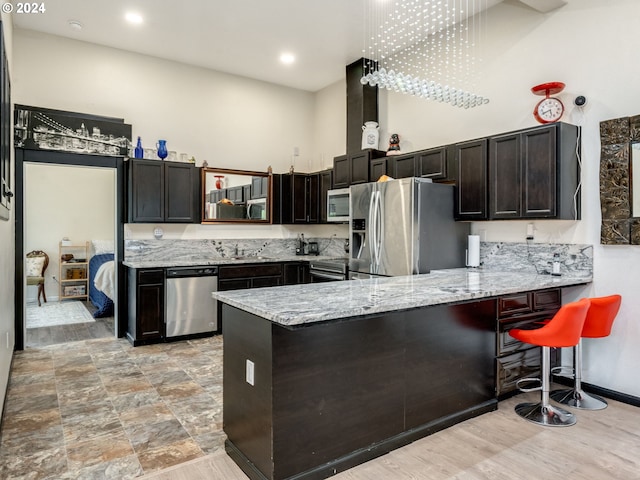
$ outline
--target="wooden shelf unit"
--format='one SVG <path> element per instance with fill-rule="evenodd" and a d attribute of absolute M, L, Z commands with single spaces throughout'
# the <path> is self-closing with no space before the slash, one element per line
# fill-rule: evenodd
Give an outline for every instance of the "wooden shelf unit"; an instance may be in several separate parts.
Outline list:
<path fill-rule="evenodd" d="M 59 301 L 67 299 L 88 299 L 89 287 L 89 265 L 88 261 L 89 247 L 89 242 L 85 242 L 81 244 L 63 245 L 61 241 L 59 244 Z M 62 261 L 62 255 L 71 253 L 75 256 L 69 261 Z"/>

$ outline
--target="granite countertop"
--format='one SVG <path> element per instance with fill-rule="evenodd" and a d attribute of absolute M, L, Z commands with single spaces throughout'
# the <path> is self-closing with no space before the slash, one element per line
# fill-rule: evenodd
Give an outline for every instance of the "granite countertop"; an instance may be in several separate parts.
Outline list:
<path fill-rule="evenodd" d="M 147 268 L 162 268 L 183 267 L 198 266 L 235 265 L 251 263 L 263 263 L 286 262 L 324 260 L 346 259 L 346 257 L 327 256 L 319 255 L 279 255 L 277 256 L 244 256 L 240 258 L 228 257 L 216 257 L 188 259 L 170 259 L 170 258 L 159 260 L 127 260 L 123 261 L 123 265 L 132 268 L 140 269 Z"/>
<path fill-rule="evenodd" d="M 588 284 L 592 281 L 592 276 L 554 276 L 541 274 L 461 269 L 437 270 L 428 274 L 300 285 L 219 292 L 213 292 L 213 297 L 223 302 L 281 325 L 291 327 L 318 322 L 398 311 L 441 304 L 454 303 L 540 289 Z"/>

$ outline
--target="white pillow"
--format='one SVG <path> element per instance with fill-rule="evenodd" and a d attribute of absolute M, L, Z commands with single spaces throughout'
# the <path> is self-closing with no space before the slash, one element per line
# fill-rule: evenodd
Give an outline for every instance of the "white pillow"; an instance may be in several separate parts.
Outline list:
<path fill-rule="evenodd" d="M 45 261 L 45 257 L 40 256 L 36 257 L 31 257 L 26 259 L 26 276 L 31 277 L 40 277 L 42 274 L 42 269 Z"/>
<path fill-rule="evenodd" d="M 94 255 L 106 254 L 110 253 L 114 253 L 114 240 L 92 240 L 92 244 Z"/>

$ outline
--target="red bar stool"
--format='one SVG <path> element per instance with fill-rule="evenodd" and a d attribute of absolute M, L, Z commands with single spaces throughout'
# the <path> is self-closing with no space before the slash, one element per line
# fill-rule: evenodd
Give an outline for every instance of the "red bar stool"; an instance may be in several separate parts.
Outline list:
<path fill-rule="evenodd" d="M 574 371 L 575 381 L 573 389 L 554 390 L 551 394 L 551 398 L 557 402 L 572 407 L 591 410 L 599 410 L 607 407 L 607 402 L 602 398 L 593 394 L 588 394 L 583 391 L 581 386 L 582 374 L 582 338 L 601 338 L 609 336 L 613 323 L 621 306 L 621 296 L 617 294 L 603 297 L 591 298 L 591 304 L 583 328 L 580 341 L 574 348 Z"/>
<path fill-rule="evenodd" d="M 576 423 L 575 415 L 561 408 L 550 405 L 549 400 L 550 368 L 550 347 L 571 347 L 578 344 L 590 303 L 589 299 L 582 299 L 576 302 L 569 303 L 562 306 L 552 319 L 541 328 L 533 330 L 512 329 L 509 333 L 512 337 L 525 343 L 542 347 L 542 361 L 541 386 L 527 391 L 541 389 L 541 402 L 535 403 L 519 403 L 515 408 L 516 413 L 527 420 L 540 425 L 549 426 L 569 426 Z"/>

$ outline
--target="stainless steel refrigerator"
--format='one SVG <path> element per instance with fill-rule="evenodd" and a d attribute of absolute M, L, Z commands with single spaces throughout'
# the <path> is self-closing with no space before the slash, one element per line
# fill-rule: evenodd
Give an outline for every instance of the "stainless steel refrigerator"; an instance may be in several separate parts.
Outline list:
<path fill-rule="evenodd" d="M 454 186 L 434 183 L 427 179 L 413 177 L 383 182 L 350 186 L 350 259 L 349 266 L 350 278 L 355 279 L 378 275 L 392 276 L 428 273 L 434 269 L 464 267 L 466 243 L 470 228 L 468 223 L 454 221 Z"/>

